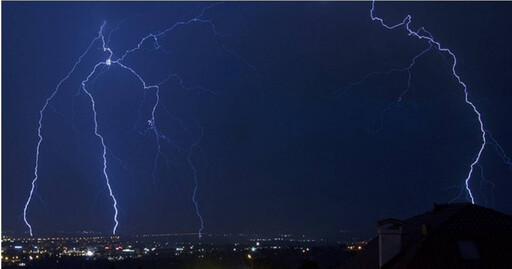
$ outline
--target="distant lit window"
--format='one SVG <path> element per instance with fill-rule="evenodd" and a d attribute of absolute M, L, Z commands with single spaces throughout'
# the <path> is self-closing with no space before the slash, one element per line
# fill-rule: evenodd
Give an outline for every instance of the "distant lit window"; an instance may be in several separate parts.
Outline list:
<path fill-rule="evenodd" d="M 459 250 L 460 254 L 463 259 L 478 259 L 480 258 L 477 246 L 475 242 L 474 241 L 464 240 L 460 240 L 462 241 L 458 241 Z"/>

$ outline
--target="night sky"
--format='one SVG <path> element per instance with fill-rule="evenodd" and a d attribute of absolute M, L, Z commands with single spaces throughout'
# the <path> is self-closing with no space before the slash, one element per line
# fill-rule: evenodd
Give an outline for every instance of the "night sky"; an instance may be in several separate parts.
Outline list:
<path fill-rule="evenodd" d="M 198 187 L 197 198 L 207 233 L 245 233 L 265 235 L 289 233 L 336 239 L 371 236 L 376 233 L 376 221 L 387 217 L 406 218 L 431 209 L 434 202 L 447 202 L 457 198 L 481 141 L 478 123 L 451 71 L 451 58 L 433 49 L 420 58 L 411 72 L 413 86 L 399 106 L 389 106 L 407 86 L 407 72 L 372 77 L 361 84 L 348 88 L 369 73 L 407 66 L 413 57 L 429 45 L 409 36 L 402 27 L 391 32 L 369 18 L 370 2 L 233 3 L 228 1 L 206 10 L 202 18 L 213 23 L 195 23 L 179 26 L 159 40 L 161 51 L 149 41 L 122 62 L 137 71 L 148 83 L 157 84 L 172 74 L 180 74 L 182 85 L 174 76 L 162 85 L 156 117 L 159 130 L 167 141 L 161 141 L 161 155 L 154 171 L 155 134 L 147 128 L 156 91 L 145 90 L 134 75 L 114 64 L 99 70 L 86 86 L 96 100 L 99 128 L 108 148 L 108 172 L 119 207 L 119 234 L 175 232 L 196 232 L 200 226 L 191 198 L 194 187 L 193 170 L 188 161 L 188 155 L 197 171 Z M 104 34 L 112 33 L 109 44 L 115 59 L 145 36 L 196 16 L 211 3 L 157 2 L 149 3 L 53 2 L 43 3 L 3 2 L 2 55 L 2 229 L 25 233 L 23 210 L 33 180 L 39 112 L 45 101 L 107 21 Z M 94 133 L 91 103 L 79 85 L 98 63 L 108 57 L 98 41 L 59 91 L 44 114 L 39 172 L 36 192 L 27 213 L 36 235 L 86 230 L 110 233 L 113 225 L 113 209 L 102 172 L 101 145 Z M 460 59 L 457 70 L 468 86 L 471 98 L 482 114 L 485 126 L 506 152 L 512 153 L 512 82 L 511 23 L 512 3 L 412 2 L 377 3 L 376 12 L 390 24 L 400 22 L 408 13 L 413 16 L 413 29 L 423 26 Z M 512 214 L 512 172 L 489 143 L 470 183 L 478 204 Z M 465 192 L 456 201 L 467 201 Z M 481 172 L 493 184 L 482 181 Z"/>

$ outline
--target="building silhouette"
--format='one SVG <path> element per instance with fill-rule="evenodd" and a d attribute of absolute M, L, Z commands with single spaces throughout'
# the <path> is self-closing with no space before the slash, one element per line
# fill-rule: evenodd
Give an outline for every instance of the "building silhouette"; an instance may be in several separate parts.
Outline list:
<path fill-rule="evenodd" d="M 494 210 L 467 203 L 459 203 L 455 204 L 435 204 L 433 210 L 403 221 L 392 219 L 388 219 L 378 222 L 378 236 L 369 242 L 364 250 L 352 257 L 342 268 L 366 269 L 419 269 L 428 268 L 473 269 L 494 268 L 501 269 L 512 268 L 512 217 Z"/>

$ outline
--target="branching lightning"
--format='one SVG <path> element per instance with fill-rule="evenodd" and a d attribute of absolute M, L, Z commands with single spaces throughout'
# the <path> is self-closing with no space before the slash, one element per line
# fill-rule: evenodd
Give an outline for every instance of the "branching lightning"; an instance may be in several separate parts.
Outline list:
<path fill-rule="evenodd" d="M 120 68 L 136 78 L 144 91 L 144 99 L 141 103 L 145 102 L 146 95 L 149 91 L 155 98 L 151 106 L 150 117 L 145 120 L 147 127 L 144 133 L 149 132 L 154 136 L 156 147 L 151 174 L 155 185 L 159 161 L 164 158 L 169 168 L 169 159 L 162 148 L 162 143 L 169 143 L 175 146 L 169 137 L 162 133 L 158 128 L 157 110 L 162 109 L 169 113 L 161 101 L 161 87 L 171 79 L 176 79 L 184 89 L 194 88 L 212 94 L 217 94 L 201 86 L 185 87 L 182 78 L 177 74 L 171 74 L 164 80 L 157 83 L 150 83 L 139 74 L 136 67 L 130 66 L 123 61 L 134 53 L 142 49 L 145 43 L 150 41 L 155 50 L 160 50 L 167 53 L 160 43 L 160 39 L 179 27 L 197 23 L 207 25 L 216 36 L 231 37 L 218 32 L 212 20 L 203 18 L 206 11 L 221 3 L 215 3 L 201 10 L 200 14 L 186 21 L 180 21 L 161 31 L 146 35 L 132 48 L 127 50 L 120 54 L 116 54 L 109 46 L 110 38 L 113 32 L 120 28 L 118 24 L 107 36 L 103 32 L 106 22 L 101 25 L 98 35 L 94 37 L 87 48 L 79 57 L 70 70 L 58 83 L 39 111 L 39 117 L 37 129 L 37 139 L 34 173 L 29 194 L 23 210 L 23 219 L 32 237 L 34 229 L 28 219 L 28 209 L 36 190 L 37 184 L 39 179 L 40 149 L 43 142 L 43 128 L 44 116 L 54 98 L 59 92 L 63 83 L 70 78 L 85 57 L 95 45 L 100 45 L 103 51 L 108 56 L 102 61 L 96 63 L 91 71 L 81 82 L 78 94 L 82 91 L 87 95 L 93 113 L 94 133 L 101 145 L 102 155 L 102 172 L 109 195 L 112 200 L 113 213 L 113 224 L 112 233 L 116 234 L 120 224 L 118 219 L 119 207 L 109 176 L 109 158 L 111 154 L 104 136 L 100 131 L 101 127 L 99 119 L 100 115 L 96 109 L 96 100 L 88 87 L 97 77 L 113 68 Z M 407 66 L 400 68 L 395 68 L 385 71 L 371 73 L 363 77 L 360 81 L 350 84 L 347 90 L 363 83 L 370 77 L 380 75 L 388 75 L 395 72 L 407 72 L 407 85 L 396 98 L 382 111 L 381 126 L 383 114 L 395 107 L 400 107 L 404 98 L 412 88 L 412 71 L 419 59 L 434 48 L 440 53 L 451 57 L 451 71 L 459 86 L 463 90 L 465 103 L 470 107 L 478 120 L 481 137 L 481 143 L 465 177 L 462 192 L 467 193 L 469 199 L 472 203 L 476 202 L 470 185 L 476 169 L 480 167 L 480 175 L 483 183 L 489 183 L 494 190 L 494 185 L 483 177 L 483 167 L 480 163 L 481 156 L 487 144 L 493 145 L 497 153 L 512 170 L 512 161 L 501 146 L 486 129 L 481 114 L 476 106 L 471 100 L 468 88 L 457 72 L 457 56 L 449 49 L 444 47 L 427 30 L 422 27 L 417 30 L 411 30 L 412 16 L 408 15 L 399 23 L 392 25 L 387 24 L 383 19 L 375 15 L 375 0 L 371 3 L 370 16 L 371 20 L 379 22 L 381 26 L 388 30 L 405 29 L 408 35 L 426 42 L 428 46 L 413 57 Z M 197 197 L 199 178 L 199 172 L 194 161 L 194 155 L 197 151 L 201 152 L 200 142 L 204 134 L 204 130 L 194 118 L 199 135 L 194 138 L 187 151 L 186 159 L 191 170 L 194 184 L 192 195 L 192 201 L 200 226 L 198 233 L 200 239 L 203 235 L 204 227 L 204 222 Z M 254 70 L 255 68 L 238 55 L 224 46 L 222 46 L 226 52 L 231 54 L 244 63 L 248 67 Z M 183 129 L 188 133 L 191 138 L 195 135 L 179 120 Z M 121 55 L 114 59 L 114 55 Z"/>
<path fill-rule="evenodd" d="M 393 30 L 402 27 L 407 31 L 408 35 L 427 42 L 429 43 L 429 47 L 415 56 L 410 65 L 405 68 L 399 69 L 392 69 L 388 71 L 372 73 L 364 77 L 360 82 L 350 85 L 349 88 L 356 85 L 360 84 L 370 76 L 381 74 L 386 75 L 392 72 L 400 71 L 403 72 L 408 72 L 408 86 L 393 103 L 384 110 L 384 112 L 388 110 L 395 105 L 399 105 L 405 95 L 409 90 L 411 86 L 411 70 L 415 64 L 417 59 L 433 47 L 442 53 L 447 53 L 452 59 L 451 71 L 453 76 L 462 88 L 464 93 L 466 105 L 469 105 L 475 114 L 479 123 L 479 127 L 481 134 L 481 144 L 475 158 L 471 163 L 470 167 L 464 182 L 464 187 L 472 203 L 475 204 L 475 199 L 472 191 L 470 187 L 471 179 L 473 175 L 475 168 L 479 163 L 481 157 L 487 143 L 486 137 L 487 133 L 482 118 L 481 114 L 470 98 L 467 86 L 456 71 L 457 67 L 457 57 L 450 49 L 443 47 L 439 41 L 435 40 L 431 33 L 422 27 L 415 31 L 411 29 L 410 25 L 412 21 L 411 15 L 407 15 L 401 22 L 393 25 L 389 25 L 381 18 L 375 15 L 375 1 L 372 1 L 370 12 L 370 17 L 372 21 L 376 21 L 387 30 Z"/>
<path fill-rule="evenodd" d="M 501 158 L 503 162 L 509 169 L 510 170 L 512 170 L 512 159 L 507 154 L 503 148 L 492 135 L 490 131 L 487 131 L 488 137 L 488 144 L 494 146 L 497 155 Z"/>
<path fill-rule="evenodd" d="M 114 52 L 109 48 L 108 43 L 113 32 L 119 29 L 119 23 L 106 38 L 103 32 L 106 22 L 103 23 L 98 34 L 91 42 L 84 53 L 80 56 L 71 69 L 63 79 L 61 79 L 52 93 L 46 100 L 40 112 L 39 122 L 37 130 L 38 138 L 36 149 L 36 158 L 34 170 L 34 179 L 32 180 L 31 189 L 28 198 L 24 207 L 23 215 L 24 221 L 28 228 L 31 236 L 33 236 L 33 231 L 32 226 L 27 218 L 28 208 L 32 200 L 38 179 L 40 151 L 40 147 L 43 141 L 43 136 L 42 134 L 44 115 L 50 103 L 60 90 L 62 83 L 70 77 L 86 55 L 96 43 L 100 42 L 104 52 L 108 53 L 108 57 L 103 61 L 97 63 L 92 70 L 81 83 L 81 86 L 76 96 L 82 91 L 88 96 L 93 114 L 94 128 L 94 133 L 101 143 L 102 149 L 102 159 L 103 163 L 102 170 L 108 191 L 113 203 L 113 208 L 114 214 L 113 219 L 114 225 L 111 233 L 116 234 L 119 225 L 118 216 L 118 202 L 114 194 L 109 178 L 107 154 L 110 152 L 104 137 L 99 130 L 98 114 L 96 107 L 95 99 L 87 86 L 99 76 L 114 66 L 119 67 L 127 71 L 136 78 L 142 85 L 144 91 L 154 91 L 155 97 L 154 103 L 152 104 L 151 115 L 147 122 L 148 126 L 146 131 L 150 131 L 154 134 L 156 146 L 156 152 L 154 158 L 154 164 L 152 173 L 154 184 L 159 159 L 164 157 L 169 167 L 169 160 L 163 151 L 160 143 L 164 141 L 172 143 L 168 137 L 159 131 L 156 116 L 157 111 L 161 106 L 166 112 L 167 110 L 160 102 L 160 87 L 170 79 L 175 78 L 184 89 L 189 89 L 193 88 L 214 94 L 216 93 L 198 85 L 190 88 L 185 87 L 183 81 L 179 75 L 175 74 L 171 74 L 164 80 L 155 84 L 148 84 L 138 72 L 133 68 L 122 62 L 131 54 L 141 49 L 143 44 L 149 40 L 153 42 L 154 49 L 166 52 L 159 43 L 159 39 L 171 32 L 178 27 L 196 23 L 209 25 L 212 31 L 215 35 L 224 37 L 228 36 L 218 32 L 213 22 L 209 19 L 204 19 L 203 17 L 206 11 L 211 8 L 221 3 L 214 3 L 201 10 L 200 14 L 187 21 L 180 21 L 174 24 L 170 27 L 156 34 L 149 34 L 143 37 L 140 41 L 134 48 L 127 50 L 117 59 L 113 59 Z M 197 199 L 198 183 L 198 171 L 192 160 L 193 152 L 200 147 L 199 143 L 203 135 L 204 131 L 198 124 L 196 119 L 196 124 L 199 128 L 201 132 L 200 136 L 193 142 L 189 149 L 187 156 L 188 163 L 193 173 L 194 189 L 193 187 L 192 200 L 196 214 L 200 222 L 200 226 L 198 234 L 201 239 L 204 228 L 204 223 L 202 215 L 200 213 L 199 204 Z M 223 47 L 226 52 L 235 55 L 234 53 Z M 181 122 L 182 128 L 186 129 Z"/>
<path fill-rule="evenodd" d="M 49 104 L 58 92 L 62 83 L 68 79 L 75 70 L 76 68 L 81 62 L 84 57 L 90 50 L 94 43 L 102 37 L 101 30 L 97 37 L 94 38 L 89 45 L 86 50 L 78 59 L 75 63 L 72 68 L 65 77 L 61 79 L 52 93 L 45 101 L 43 106 L 39 112 L 39 117 L 38 126 L 37 130 L 38 140 L 36 148 L 36 157 L 34 171 L 34 177 L 31 184 L 31 187 L 27 201 L 24 207 L 23 214 L 23 218 L 25 223 L 29 229 L 30 236 L 33 236 L 33 231 L 31 226 L 27 219 L 27 213 L 28 207 L 32 199 L 33 194 L 35 189 L 38 178 L 39 164 L 40 151 L 40 147 L 43 141 L 42 131 L 43 123 L 43 117 L 46 110 Z"/>
<path fill-rule="evenodd" d="M 91 108 L 94 114 L 93 118 L 94 120 L 94 131 L 95 135 L 99 138 L 102 146 L 102 151 L 103 167 L 102 171 L 105 178 L 107 187 L 109 191 L 109 194 L 113 201 L 114 215 L 114 219 L 115 225 L 114 225 L 112 233 L 115 234 L 119 223 L 117 218 L 118 214 L 117 201 L 113 193 L 107 171 L 107 147 L 104 140 L 103 136 L 99 133 L 98 128 L 98 124 L 96 107 L 94 99 L 91 93 L 86 89 L 86 84 L 95 72 L 97 67 L 104 63 L 98 63 L 93 70 L 85 80 L 81 83 L 83 91 L 87 94 L 90 99 L 91 103 Z M 106 64 L 108 65 L 108 59 Z"/>

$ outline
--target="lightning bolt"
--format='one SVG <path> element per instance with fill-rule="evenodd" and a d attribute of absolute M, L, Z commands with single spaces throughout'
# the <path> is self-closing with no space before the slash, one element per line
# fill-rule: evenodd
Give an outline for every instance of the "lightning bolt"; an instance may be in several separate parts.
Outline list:
<path fill-rule="evenodd" d="M 371 77 L 378 76 L 387 76 L 393 73 L 400 73 L 407 72 L 408 79 L 407 80 L 407 86 L 395 100 L 386 106 L 386 107 L 381 114 L 381 123 L 380 128 L 382 131 L 383 127 L 384 114 L 390 110 L 395 107 L 400 107 L 403 100 L 407 93 L 411 90 L 412 86 L 412 76 L 411 72 L 416 63 L 419 58 L 432 49 L 432 45 L 430 42 L 428 47 L 413 57 L 409 65 L 403 68 L 393 68 L 385 71 L 373 72 L 366 75 L 360 80 L 356 82 L 352 83 L 342 92 L 337 94 L 337 98 L 338 98 L 349 91 L 353 88 L 362 84 Z"/>
<path fill-rule="evenodd" d="M 470 106 L 477 118 L 481 135 L 481 143 L 475 158 L 471 163 L 470 167 L 464 182 L 464 187 L 470 199 L 471 203 L 475 204 L 475 199 L 472 191 L 470 187 L 471 179 L 475 169 L 478 164 L 487 143 L 486 137 L 487 133 L 482 118 L 481 114 L 473 102 L 471 101 L 467 86 L 460 76 L 457 72 L 457 57 L 450 49 L 443 47 L 439 41 L 435 40 L 431 33 L 422 27 L 417 30 L 412 30 L 410 26 L 412 19 L 411 15 L 407 15 L 401 22 L 393 25 L 386 24 L 383 19 L 375 15 L 375 0 L 373 0 L 371 5 L 370 14 L 371 21 L 379 22 L 381 26 L 388 30 L 393 30 L 402 27 L 406 30 L 408 35 L 427 42 L 429 43 L 429 48 L 414 57 L 412 63 L 404 69 L 396 71 L 408 71 L 408 87 L 397 99 L 393 104 L 395 105 L 399 105 L 403 97 L 410 88 L 411 75 L 410 70 L 414 66 L 416 59 L 432 47 L 436 48 L 441 53 L 447 53 L 452 59 L 451 71 L 453 76 L 462 88 L 465 96 L 464 100 L 468 106 Z M 386 74 L 395 71 L 394 69 L 389 71 L 379 73 Z M 373 73 L 363 78 L 363 80 L 370 76 L 376 74 Z M 386 109 L 389 110 L 390 106 Z"/>
<path fill-rule="evenodd" d="M 198 231 L 198 235 L 200 239 L 202 237 L 202 233 L 204 229 L 204 221 L 200 213 L 199 206 L 197 199 L 198 181 L 197 169 L 196 168 L 192 160 L 192 158 L 193 150 L 199 147 L 199 142 L 204 134 L 204 130 L 198 125 L 196 126 L 198 126 L 200 130 L 200 134 L 198 138 L 193 143 L 187 156 L 187 160 L 189 164 L 189 165 L 193 171 L 193 176 L 195 185 L 193 191 L 192 197 L 192 201 L 194 205 L 196 214 L 198 216 L 200 223 L 200 228 Z"/>
<path fill-rule="evenodd" d="M 480 171 L 480 179 L 481 177 L 480 185 L 480 189 L 481 189 L 485 186 L 483 185 L 488 185 L 490 189 L 490 194 L 491 200 L 489 204 L 487 200 L 486 202 L 486 206 L 488 203 L 490 207 L 494 207 L 494 191 L 496 187 L 496 185 L 491 181 L 487 180 L 484 174 L 484 167 L 480 164 L 476 165 L 479 167 Z"/>
<path fill-rule="evenodd" d="M 94 126 L 94 131 L 95 135 L 99 138 L 102 146 L 103 152 L 102 150 L 103 167 L 102 171 L 105 178 L 107 187 L 109 192 L 109 194 L 113 201 L 114 215 L 114 220 L 115 224 L 112 232 L 115 236 L 119 223 L 117 218 L 118 214 L 117 201 L 113 193 L 107 171 L 108 170 L 107 165 L 107 147 L 104 140 L 104 137 L 99 133 L 98 128 L 97 114 L 95 101 L 92 95 L 86 87 L 86 84 L 96 71 L 96 68 L 104 64 L 109 65 L 108 60 L 104 63 L 99 63 L 95 66 L 93 70 L 81 84 L 82 86 L 82 90 L 86 93 L 89 98 L 91 102 L 91 108 L 93 112 Z"/>
<path fill-rule="evenodd" d="M 168 112 L 166 108 L 160 102 L 160 87 L 171 78 L 175 78 L 184 89 L 198 89 L 213 94 L 217 93 L 200 86 L 186 88 L 180 76 L 176 74 L 171 74 L 164 80 L 155 84 L 150 84 L 133 68 L 122 62 L 133 53 L 141 49 L 143 44 L 148 41 L 152 41 L 155 50 L 161 50 L 166 53 L 165 49 L 159 44 L 159 38 L 163 37 L 178 27 L 196 23 L 208 25 L 213 33 L 217 36 L 230 37 L 217 31 L 212 19 L 203 19 L 205 12 L 222 3 L 215 3 L 202 9 L 200 14 L 187 21 L 180 21 L 156 34 L 151 33 L 143 37 L 137 45 L 131 49 L 126 50 L 118 59 L 112 59 L 114 53 L 108 45 L 112 33 L 118 29 L 122 21 L 114 28 L 106 38 L 103 32 L 106 22 L 102 24 L 97 36 L 91 41 L 84 53 L 80 56 L 66 76 L 60 80 L 53 92 L 46 100 L 40 111 L 39 123 L 37 128 L 38 140 L 36 148 L 36 158 L 33 178 L 29 195 L 24 207 L 23 218 L 31 236 L 33 236 L 33 229 L 27 217 L 28 208 L 32 200 L 38 179 L 40 152 L 40 147 L 43 141 L 42 133 L 44 116 L 49 104 L 58 93 L 63 82 L 70 77 L 86 55 L 97 42 L 101 42 L 101 47 L 108 56 L 104 61 L 98 62 L 82 82 L 78 92 L 75 97 L 82 91 L 86 94 L 91 104 L 91 109 L 93 113 L 94 133 L 101 143 L 102 149 L 102 159 L 103 163 L 102 170 L 106 185 L 113 203 L 114 219 L 114 225 L 111 233 L 116 234 L 119 225 L 118 216 L 118 203 L 111 186 L 109 177 L 107 152 L 110 152 L 104 138 L 99 129 L 98 116 L 95 99 L 93 95 L 87 87 L 100 75 L 106 72 L 114 66 L 121 68 L 137 78 L 145 91 L 154 91 L 155 99 L 151 111 L 151 116 L 147 121 L 148 127 L 146 131 L 151 131 L 154 135 L 157 150 L 155 154 L 152 174 L 155 181 L 159 158 L 165 158 L 168 165 L 169 161 L 161 146 L 162 141 L 173 143 L 168 137 L 159 131 L 157 121 L 157 110 L 161 107 Z M 194 205 L 196 214 L 200 222 L 200 227 L 198 233 L 201 239 L 204 228 L 204 222 L 199 207 L 197 198 L 198 184 L 198 171 L 192 160 L 193 154 L 196 149 L 201 150 L 199 143 L 204 133 L 196 119 L 196 125 L 201 131 L 199 136 L 190 146 L 187 156 L 187 160 L 193 173 L 194 188 L 192 195 L 192 201 Z M 223 46 L 225 51 L 235 56 L 247 65 L 249 64 L 233 52 Z M 191 134 L 180 121 L 182 127 Z"/>
<path fill-rule="evenodd" d="M 51 94 L 45 101 L 43 106 L 39 112 L 39 118 L 37 131 L 38 141 L 36 147 L 36 154 L 34 172 L 34 177 L 31 183 L 31 188 L 26 202 L 24 207 L 23 214 L 23 218 L 25 223 L 29 229 L 30 236 L 33 236 L 33 232 L 32 227 L 29 222 L 27 218 L 27 213 L 28 207 L 32 199 L 35 188 L 39 177 L 38 173 L 39 169 L 40 147 L 43 141 L 43 137 L 42 133 L 44 113 L 45 113 L 47 109 L 49 104 L 53 99 L 58 92 L 63 82 L 67 80 L 75 70 L 85 56 L 90 50 L 95 42 L 102 38 L 101 30 L 100 32 L 91 42 L 85 51 L 78 59 L 74 64 L 72 68 L 65 77 L 61 79 L 54 90 Z"/>
<path fill-rule="evenodd" d="M 510 169 L 508 170 L 512 170 L 512 159 L 507 154 L 504 149 L 497 141 L 492 135 L 490 131 L 487 131 L 488 137 L 488 144 L 494 146 L 496 153 L 502 160 L 505 165 Z"/>

